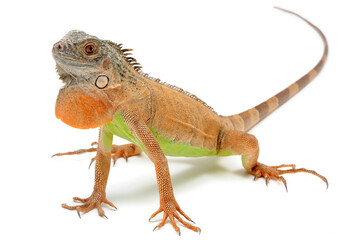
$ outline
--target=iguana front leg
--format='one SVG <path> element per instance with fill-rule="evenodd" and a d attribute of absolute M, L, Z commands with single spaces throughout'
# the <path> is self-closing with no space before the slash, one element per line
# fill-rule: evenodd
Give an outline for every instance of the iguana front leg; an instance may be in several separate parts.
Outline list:
<path fill-rule="evenodd" d="M 160 207 L 156 212 L 152 214 L 149 220 L 156 216 L 159 213 L 164 212 L 162 221 L 153 229 L 159 229 L 164 225 L 167 218 L 169 218 L 174 229 L 180 236 L 180 230 L 176 223 L 175 218 L 186 227 L 196 232 L 200 232 L 200 228 L 194 226 L 183 220 L 179 214 L 180 214 L 188 220 L 193 222 L 181 209 L 174 196 L 168 164 L 167 160 L 156 139 L 145 123 L 136 117 L 137 116 L 130 112 L 126 112 L 121 114 L 128 128 L 140 143 L 140 146 L 154 164 L 156 172 L 156 177 L 159 191 L 160 203 Z"/>
<path fill-rule="evenodd" d="M 114 166 L 118 158 L 123 158 L 127 161 L 129 157 L 135 156 L 140 154 L 142 149 L 138 146 L 132 143 L 129 144 L 119 145 L 112 145 L 111 152 L 111 157 L 113 160 L 113 164 Z M 91 152 L 96 152 L 97 148 L 92 147 L 92 148 L 85 149 L 81 149 L 73 151 L 61 153 L 54 154 L 52 157 L 57 156 L 74 155 L 86 153 Z M 93 158 L 92 158 L 90 163 L 89 168 L 95 160 L 97 158 L 95 157 Z M 90 145 L 93 146 L 98 144 L 98 142 L 94 142 Z"/>
<path fill-rule="evenodd" d="M 93 192 L 90 197 L 83 199 L 84 198 L 73 197 L 74 201 L 78 201 L 83 203 L 82 205 L 74 206 L 69 206 L 65 204 L 62 204 L 62 207 L 70 210 L 76 210 L 80 216 L 80 212 L 85 213 L 91 211 L 92 209 L 97 208 L 99 216 L 106 217 L 100 203 L 105 203 L 115 208 L 114 204 L 107 200 L 105 191 L 109 173 L 110 169 L 111 157 L 111 151 L 113 136 L 113 134 L 106 130 L 104 126 L 100 127 L 99 142 L 95 159 L 96 163 L 95 168 L 95 182 Z"/>

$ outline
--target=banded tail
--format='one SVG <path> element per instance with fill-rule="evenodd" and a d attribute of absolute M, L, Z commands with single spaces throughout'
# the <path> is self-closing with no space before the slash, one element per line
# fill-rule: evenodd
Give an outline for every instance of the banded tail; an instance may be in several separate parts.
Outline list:
<path fill-rule="evenodd" d="M 325 36 L 319 28 L 314 25 L 306 19 L 296 13 L 280 8 L 276 7 L 275 8 L 294 15 L 298 17 L 310 25 L 314 29 L 318 32 L 322 39 L 324 44 L 324 51 L 322 57 L 315 67 L 302 77 L 298 80 L 285 89 L 274 96 L 263 102 L 255 107 L 236 115 L 229 116 L 224 118 L 228 120 L 226 125 L 230 124 L 234 128 L 244 131 L 248 131 L 257 124 L 291 98 L 311 82 L 319 73 L 323 67 L 328 55 L 328 44 Z"/>

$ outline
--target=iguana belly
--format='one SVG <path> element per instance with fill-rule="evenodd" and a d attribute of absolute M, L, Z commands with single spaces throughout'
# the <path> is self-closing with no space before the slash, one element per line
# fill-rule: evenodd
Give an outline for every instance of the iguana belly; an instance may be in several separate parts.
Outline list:
<path fill-rule="evenodd" d="M 168 139 L 158 135 L 156 129 L 150 128 L 151 132 L 153 133 L 165 155 L 170 156 L 196 157 L 205 156 L 210 156 L 217 155 L 216 149 L 212 150 L 208 150 L 208 149 L 191 146 L 191 143 L 183 143 L 179 141 L 175 143 L 173 139 Z M 117 136 L 127 140 L 139 146 L 145 152 L 145 148 L 143 144 L 131 133 L 129 129 L 121 115 L 122 114 L 116 113 L 113 118 L 113 121 L 105 124 L 105 127 L 112 133 Z"/>

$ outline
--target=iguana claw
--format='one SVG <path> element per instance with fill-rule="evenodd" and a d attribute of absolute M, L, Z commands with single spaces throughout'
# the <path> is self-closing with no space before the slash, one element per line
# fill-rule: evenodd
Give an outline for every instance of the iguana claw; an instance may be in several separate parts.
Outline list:
<path fill-rule="evenodd" d="M 76 210 L 79 217 L 80 219 L 81 217 L 81 213 L 86 213 L 90 211 L 95 208 L 97 208 L 99 216 L 107 218 L 101 206 L 101 203 L 105 203 L 114 208 L 115 209 L 117 209 L 115 205 L 111 202 L 106 199 L 105 194 L 95 191 L 94 191 L 92 195 L 88 198 L 81 198 L 75 197 L 72 199 L 76 202 L 80 202 L 84 204 L 76 206 L 69 206 L 66 204 L 62 204 L 62 207 L 69 210 Z"/>
<path fill-rule="evenodd" d="M 188 223 L 183 220 L 179 214 L 179 213 L 189 221 L 195 224 L 194 221 L 189 218 L 182 210 L 175 200 L 174 201 L 170 201 L 166 203 L 164 203 L 160 204 L 165 206 L 160 206 L 158 210 L 152 214 L 150 218 L 149 217 L 149 221 L 158 214 L 162 212 L 164 212 L 162 221 L 152 230 L 154 231 L 164 226 L 167 218 L 169 218 L 172 225 L 174 229 L 179 235 L 180 237 L 180 229 L 177 225 L 175 219 L 177 219 L 182 225 L 191 230 L 200 233 L 201 229 Z"/>
<path fill-rule="evenodd" d="M 296 169 L 295 165 L 293 164 L 285 164 L 277 166 L 268 166 L 264 164 L 258 163 L 257 164 L 253 169 L 254 181 L 258 178 L 263 177 L 265 180 L 267 186 L 271 179 L 281 181 L 284 185 L 286 189 L 288 192 L 286 180 L 281 176 L 279 176 L 285 174 L 303 172 L 312 174 L 318 177 L 323 180 L 326 184 L 328 189 L 328 183 L 327 179 L 323 176 L 312 170 L 310 170 L 303 168 Z M 283 168 L 285 167 L 289 167 L 292 169 L 285 170 L 281 170 L 278 168 Z"/>

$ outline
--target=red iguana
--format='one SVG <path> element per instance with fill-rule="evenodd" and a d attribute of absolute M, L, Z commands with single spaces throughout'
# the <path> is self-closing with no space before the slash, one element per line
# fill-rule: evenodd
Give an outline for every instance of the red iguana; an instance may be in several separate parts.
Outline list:
<path fill-rule="evenodd" d="M 328 50 L 327 40 L 321 30 L 296 13 L 281 9 L 302 19 L 319 33 L 324 43 L 324 52 L 322 58 L 315 67 L 301 78 L 284 90 L 255 107 L 236 115 L 228 116 L 221 116 L 197 97 L 175 86 L 164 83 L 143 73 L 135 58 L 129 56 L 131 49 L 125 49 L 120 45 L 91 36 L 81 31 L 71 31 L 53 46 L 52 53 L 56 63 L 57 72 L 64 85 L 59 92 L 55 107 L 56 117 L 72 127 L 83 129 L 100 128 L 98 144 L 97 148 L 83 149 L 72 152 L 56 154 L 54 155 L 65 155 L 96 151 L 96 155 L 91 162 L 96 161 L 94 190 L 90 197 L 84 199 L 75 197 L 73 199 L 84 204 L 76 206 L 61 205 L 66 209 L 78 211 L 79 216 L 97 207 L 99 216 L 106 217 L 100 204 L 105 203 L 115 208 L 114 204 L 107 200 L 105 191 L 112 157 L 114 161 L 121 157 L 127 158 L 139 154 L 142 150 L 155 165 L 160 201 L 160 208 L 151 215 L 150 219 L 163 211 L 163 219 L 154 229 L 161 229 L 168 217 L 176 232 L 181 234 L 176 220 L 193 231 L 200 232 L 200 228 L 193 225 L 183 219 L 193 222 L 181 209 L 174 196 L 166 155 L 193 157 L 220 155 L 218 156 L 242 155 L 242 163 L 247 172 L 258 178 L 263 177 L 267 183 L 271 179 L 282 181 L 286 188 L 286 181 L 281 175 L 291 173 L 305 172 L 313 174 L 327 183 L 327 179 L 314 171 L 302 168 L 296 169 L 294 164 L 286 164 L 278 166 L 268 166 L 258 162 L 259 148 L 257 138 L 246 132 L 296 94 L 317 76 L 326 61 Z M 126 145 L 112 145 L 113 134 L 132 142 Z"/>

